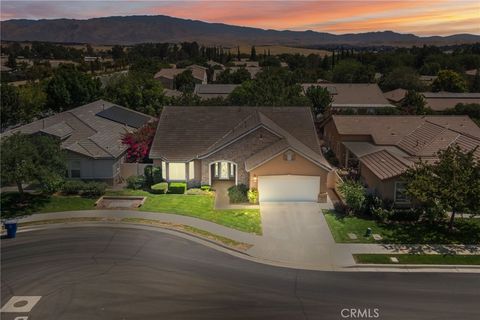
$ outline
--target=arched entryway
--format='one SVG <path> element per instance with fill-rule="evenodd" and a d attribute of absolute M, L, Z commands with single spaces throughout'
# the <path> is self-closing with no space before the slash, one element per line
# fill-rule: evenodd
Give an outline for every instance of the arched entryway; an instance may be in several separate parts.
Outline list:
<path fill-rule="evenodd" d="M 215 162 L 210 163 L 209 167 L 209 171 L 210 185 L 211 185 L 216 181 L 230 181 L 235 184 L 237 184 L 237 171 L 238 167 L 236 163 L 226 160 L 213 161 Z"/>

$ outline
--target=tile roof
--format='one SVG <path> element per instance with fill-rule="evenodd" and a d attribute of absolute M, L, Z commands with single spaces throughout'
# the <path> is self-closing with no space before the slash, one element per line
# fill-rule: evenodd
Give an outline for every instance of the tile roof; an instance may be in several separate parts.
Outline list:
<path fill-rule="evenodd" d="M 190 66 L 186 67 L 188 68 L 164 68 L 157 72 L 154 76 L 155 79 L 161 78 L 174 79 L 175 76 L 187 70 L 191 70 L 192 72 L 193 77 L 199 80 L 204 81 L 206 77 L 206 68 L 200 66 L 194 65 Z"/>
<path fill-rule="evenodd" d="M 286 139 L 280 139 L 280 140 L 268 147 L 255 154 L 248 158 L 245 162 L 245 167 L 248 172 L 255 168 L 284 151 L 288 149 L 290 145 L 289 144 Z"/>
<path fill-rule="evenodd" d="M 220 97 L 226 98 L 233 90 L 239 86 L 240 85 L 234 84 L 197 84 L 195 85 L 194 94 L 195 94 L 204 99 Z"/>
<path fill-rule="evenodd" d="M 150 157 L 154 159 L 160 158 L 169 161 L 180 161 L 184 162 L 203 157 L 216 151 L 246 134 L 260 127 L 265 127 L 286 140 L 290 146 L 321 165 L 329 167 L 328 162 L 322 157 L 310 109 L 305 107 L 164 107 L 150 153 Z"/>
<path fill-rule="evenodd" d="M 382 150 L 362 157 L 358 160 L 367 167 L 371 171 L 380 179 L 383 180 L 391 178 L 399 175 L 405 172 L 409 167 L 406 161 L 403 161 L 386 150 Z"/>
<path fill-rule="evenodd" d="M 305 92 L 310 86 L 318 86 L 326 88 L 332 95 L 333 100 L 332 107 L 393 107 L 384 96 L 377 84 L 365 83 L 311 83 L 307 84 L 301 84 Z"/>
<path fill-rule="evenodd" d="M 33 134 L 39 132 L 52 135 L 62 139 L 62 148 L 93 158 L 116 158 L 123 154 L 126 150 L 126 146 L 121 143 L 121 139 L 125 133 L 136 129 L 121 123 L 98 116 L 97 114 L 114 106 L 122 111 L 122 115 L 136 116 L 141 115 L 145 122 L 151 121 L 154 118 L 103 100 L 99 100 L 43 119 L 41 119 L 8 131 L 2 134 L 2 136 L 11 134 L 17 132 L 21 132 L 27 134 Z"/>
<path fill-rule="evenodd" d="M 383 94 L 387 100 L 395 102 L 399 102 L 404 99 L 406 94 L 408 91 L 404 89 L 400 88 L 389 91 L 383 93 Z"/>
<path fill-rule="evenodd" d="M 476 104 L 480 104 L 480 93 L 464 93 L 442 92 L 423 92 L 422 94 L 424 97 L 426 102 L 426 106 L 435 111 L 441 111 L 454 108 L 458 103 L 466 104 L 470 104 L 474 103 Z"/>

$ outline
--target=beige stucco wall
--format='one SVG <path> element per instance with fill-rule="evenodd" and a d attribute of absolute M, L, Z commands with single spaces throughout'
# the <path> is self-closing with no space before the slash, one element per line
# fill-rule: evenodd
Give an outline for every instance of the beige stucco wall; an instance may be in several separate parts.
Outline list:
<path fill-rule="evenodd" d="M 372 191 L 378 196 L 384 199 L 387 199 L 392 201 L 394 200 L 395 184 L 396 181 L 400 181 L 400 177 L 396 177 L 384 180 L 380 180 L 377 176 L 373 174 L 373 172 L 360 162 L 360 171 L 361 177 L 363 181 L 368 187 Z"/>
<path fill-rule="evenodd" d="M 290 161 L 285 160 L 284 154 L 279 155 L 262 165 L 254 169 L 250 173 L 250 188 L 258 188 L 258 177 L 256 182 L 254 177 L 274 175 L 295 175 L 316 176 L 320 176 L 320 193 L 323 193 L 327 191 L 327 176 L 329 171 L 315 164 L 297 153 L 294 153 L 294 160 Z"/>

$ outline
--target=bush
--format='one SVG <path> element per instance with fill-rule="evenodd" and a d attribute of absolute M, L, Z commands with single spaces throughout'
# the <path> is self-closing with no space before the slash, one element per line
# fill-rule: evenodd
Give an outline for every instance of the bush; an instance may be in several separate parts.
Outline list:
<path fill-rule="evenodd" d="M 241 203 L 248 202 L 247 192 L 248 190 L 247 186 L 244 184 L 240 184 L 230 187 L 228 190 L 228 194 L 230 201 L 230 203 Z"/>
<path fill-rule="evenodd" d="M 105 183 L 99 182 L 87 182 L 89 183 L 85 183 L 84 190 L 83 188 L 82 196 L 89 197 L 97 197 L 101 196 L 105 193 L 107 186 Z"/>
<path fill-rule="evenodd" d="M 64 183 L 64 179 L 61 178 L 56 176 L 45 178 L 41 181 L 40 186 L 43 193 L 48 194 L 52 194 L 56 192 L 61 189 L 61 188 Z"/>
<path fill-rule="evenodd" d="M 171 182 L 169 185 L 168 189 L 168 193 L 173 194 L 184 194 L 187 188 L 187 186 L 185 182 Z"/>
<path fill-rule="evenodd" d="M 78 180 L 67 180 L 63 185 L 61 189 L 61 192 L 65 195 L 77 195 L 81 193 L 85 186 L 85 182 Z"/>
<path fill-rule="evenodd" d="M 193 189 L 188 189 L 186 192 L 187 195 L 207 195 L 211 193 L 209 191 L 198 188 L 191 188 Z"/>
<path fill-rule="evenodd" d="M 148 188 L 152 185 L 154 184 L 153 173 L 153 166 L 151 165 L 149 165 L 144 168 L 144 176 L 145 178 L 144 187 Z"/>
<path fill-rule="evenodd" d="M 249 190 L 248 189 L 247 196 L 250 203 L 254 204 L 258 203 L 258 199 L 259 195 L 258 190 L 255 188 L 253 188 Z"/>
<path fill-rule="evenodd" d="M 156 184 L 162 182 L 163 182 L 162 173 L 161 168 L 157 167 L 153 167 L 152 173 L 153 177 L 153 183 Z"/>
<path fill-rule="evenodd" d="M 389 221 L 394 213 L 395 212 L 391 209 L 387 209 L 382 207 L 373 207 L 371 211 L 371 215 L 377 220 L 380 222 L 386 222 L 388 219 Z"/>
<path fill-rule="evenodd" d="M 155 184 L 151 186 L 151 192 L 157 194 L 166 194 L 169 189 L 168 187 L 168 183 L 166 182 L 162 182 Z"/>
<path fill-rule="evenodd" d="M 362 212 L 365 200 L 366 195 L 365 194 L 365 190 L 362 184 L 358 182 L 351 180 L 346 180 L 339 186 L 339 190 L 343 197 L 348 208 L 348 213 L 354 213 L 358 214 Z"/>
<path fill-rule="evenodd" d="M 145 177 L 143 176 L 131 176 L 126 179 L 127 183 L 127 188 L 130 189 L 136 190 L 141 189 L 144 187 L 145 181 Z"/>
<path fill-rule="evenodd" d="M 200 189 L 206 191 L 210 191 L 212 190 L 210 185 L 202 185 Z"/>

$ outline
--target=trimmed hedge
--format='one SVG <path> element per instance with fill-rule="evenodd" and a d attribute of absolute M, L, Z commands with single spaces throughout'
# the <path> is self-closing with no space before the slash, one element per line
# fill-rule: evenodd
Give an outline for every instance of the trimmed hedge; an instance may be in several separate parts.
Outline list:
<path fill-rule="evenodd" d="M 81 193 L 85 186 L 85 184 L 83 181 L 75 180 L 67 180 L 63 185 L 61 189 L 62 194 L 67 195 L 77 195 Z"/>
<path fill-rule="evenodd" d="M 202 185 L 200 188 L 201 190 L 206 191 L 211 191 L 212 189 L 210 185 Z"/>
<path fill-rule="evenodd" d="M 228 190 L 228 195 L 231 203 L 243 203 L 248 202 L 247 191 L 248 191 L 248 187 L 244 184 L 241 184 L 230 187 Z"/>
<path fill-rule="evenodd" d="M 257 204 L 258 203 L 258 199 L 259 195 L 258 190 L 255 188 L 251 188 L 253 189 L 248 190 L 247 195 L 249 202 L 253 204 Z"/>
<path fill-rule="evenodd" d="M 143 188 L 145 184 L 145 177 L 143 176 L 131 176 L 126 179 L 128 189 L 138 190 Z"/>
<path fill-rule="evenodd" d="M 166 182 L 162 182 L 155 184 L 151 186 L 151 192 L 157 194 L 164 194 L 168 192 L 169 188 L 168 183 Z"/>
<path fill-rule="evenodd" d="M 87 184 L 86 182 L 82 192 L 82 196 L 89 197 L 97 197 L 102 195 L 105 194 L 106 188 L 107 188 L 107 184 L 106 183 L 98 182 L 88 182 Z"/>
<path fill-rule="evenodd" d="M 187 188 L 187 184 L 184 182 L 171 182 L 168 187 L 168 193 L 173 194 L 184 194 Z"/>

